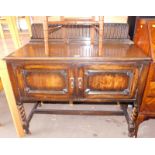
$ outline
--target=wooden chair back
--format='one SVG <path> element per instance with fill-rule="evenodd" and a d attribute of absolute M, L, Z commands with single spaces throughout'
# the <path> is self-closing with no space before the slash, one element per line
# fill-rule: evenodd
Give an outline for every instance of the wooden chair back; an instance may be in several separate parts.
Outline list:
<path fill-rule="evenodd" d="M 99 35 L 97 36 L 99 36 L 98 40 L 99 44 L 99 49 L 103 48 L 102 47 L 103 37 L 104 28 L 103 30 L 104 24 L 104 16 L 99 16 L 97 21 L 95 17 L 96 16 L 86 17 L 73 17 L 69 18 L 62 16 L 61 15 L 60 20 L 57 21 L 53 20 L 48 20 L 51 18 L 46 16 L 44 19 L 43 24 L 44 39 L 45 47 L 45 52 L 48 56 L 49 50 L 49 34 L 56 29 L 63 28 L 64 25 L 91 25 L 91 32 L 90 30 L 91 42 L 93 45 L 94 41 L 94 32 L 95 30 L 98 31 Z M 67 40 L 65 28 L 63 31 L 65 43 L 68 43 Z M 55 27 L 53 27 L 49 28 L 49 24 L 55 24 Z"/>

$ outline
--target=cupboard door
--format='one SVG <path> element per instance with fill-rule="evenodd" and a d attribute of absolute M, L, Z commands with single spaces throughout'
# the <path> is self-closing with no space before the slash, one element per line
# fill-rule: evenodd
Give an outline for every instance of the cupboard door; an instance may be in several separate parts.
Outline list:
<path fill-rule="evenodd" d="M 125 65 L 113 64 L 115 65 L 109 64 L 105 64 L 101 65 L 86 65 L 80 68 L 79 67 L 78 80 L 79 94 L 81 94 L 81 96 L 83 91 L 83 98 L 88 98 L 97 99 L 108 98 L 119 99 L 130 98 L 134 98 L 134 95 L 137 87 L 138 77 L 138 67 L 135 65 Z"/>
<path fill-rule="evenodd" d="M 20 97 L 24 100 L 34 99 L 41 100 L 52 100 L 56 99 L 58 100 L 65 99 L 69 99 L 71 96 L 73 92 L 74 86 L 74 77 L 73 72 L 70 66 L 65 64 L 34 64 L 36 65 L 30 64 L 21 65 L 15 65 L 14 68 L 15 75 L 18 82 L 18 86 L 20 91 Z"/>

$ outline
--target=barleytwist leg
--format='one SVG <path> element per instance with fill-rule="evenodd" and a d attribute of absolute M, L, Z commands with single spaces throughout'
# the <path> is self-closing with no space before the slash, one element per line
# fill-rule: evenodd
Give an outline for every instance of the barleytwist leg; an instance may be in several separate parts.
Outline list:
<path fill-rule="evenodd" d="M 22 120 L 24 131 L 25 129 L 26 134 L 30 134 L 29 127 L 28 123 L 27 122 L 25 110 L 23 104 L 24 103 L 17 103 L 17 106 Z"/>
<path fill-rule="evenodd" d="M 136 105 L 133 107 L 133 108 L 132 112 L 129 123 L 129 129 L 128 127 L 129 133 L 129 137 L 133 137 L 136 136 L 135 133 L 135 129 L 136 125 L 135 124 L 137 119 L 138 113 L 138 109 Z"/>

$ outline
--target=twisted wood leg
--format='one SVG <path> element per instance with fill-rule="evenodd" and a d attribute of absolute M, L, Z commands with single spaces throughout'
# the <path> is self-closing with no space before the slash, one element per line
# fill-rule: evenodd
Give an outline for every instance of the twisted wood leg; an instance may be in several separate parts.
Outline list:
<path fill-rule="evenodd" d="M 138 114 L 138 110 L 137 106 L 134 106 L 132 112 L 131 117 L 129 123 L 129 129 L 128 127 L 129 133 L 129 137 L 134 137 L 135 136 L 136 137 L 135 133 L 135 129 L 136 125 L 135 125 Z"/>
<path fill-rule="evenodd" d="M 29 125 L 27 121 L 25 110 L 23 104 L 24 103 L 17 103 L 17 105 L 21 118 L 23 127 L 26 133 L 26 134 L 30 134 L 29 127 Z"/>

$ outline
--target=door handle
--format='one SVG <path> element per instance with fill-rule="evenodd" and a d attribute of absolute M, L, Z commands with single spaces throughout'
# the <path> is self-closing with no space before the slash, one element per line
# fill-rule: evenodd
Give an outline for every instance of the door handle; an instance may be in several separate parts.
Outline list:
<path fill-rule="evenodd" d="M 74 77 L 71 77 L 70 79 L 70 83 L 72 90 L 74 87 Z"/>
<path fill-rule="evenodd" d="M 78 80 L 78 88 L 81 89 L 82 87 L 83 80 L 82 77 L 79 77 Z"/>

